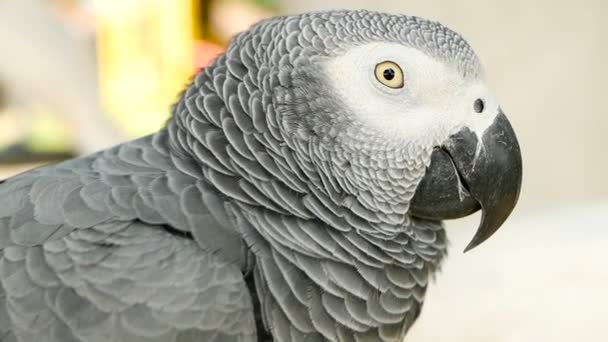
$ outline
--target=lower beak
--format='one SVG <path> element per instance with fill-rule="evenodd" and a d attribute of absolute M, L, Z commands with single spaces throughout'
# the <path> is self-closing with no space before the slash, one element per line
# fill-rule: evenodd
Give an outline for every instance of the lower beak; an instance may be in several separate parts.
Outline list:
<path fill-rule="evenodd" d="M 466 248 L 465 252 L 479 245 L 497 231 L 511 213 L 518 200 L 522 181 L 522 160 L 518 142 L 512 127 L 504 114 L 500 111 L 494 122 L 484 133 L 480 141 L 475 133 L 468 128 L 464 128 L 452 136 L 432 153 L 431 162 L 410 204 L 410 215 L 417 217 L 434 220 L 452 219 L 467 216 L 481 209 L 482 217 L 478 230 Z"/>

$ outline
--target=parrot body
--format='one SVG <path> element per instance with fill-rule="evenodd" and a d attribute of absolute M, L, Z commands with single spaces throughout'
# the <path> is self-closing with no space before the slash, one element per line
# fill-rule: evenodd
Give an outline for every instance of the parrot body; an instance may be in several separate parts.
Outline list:
<path fill-rule="evenodd" d="M 1 188 L 12 195 L 0 198 L 2 204 L 0 225 L 3 257 L 0 263 L 0 274 L 4 291 L 0 306 L 5 325 L 0 328 L 9 334 L 15 333 L 25 341 L 249 341 L 255 332 L 250 296 L 242 272 L 240 238 L 226 220 L 225 214 L 210 213 L 223 205 L 212 191 L 206 191 L 204 183 L 178 169 L 168 153 L 165 134 L 157 134 L 91 156 L 36 170 L 8 180 Z M 203 227 L 199 234 L 190 227 Z"/>
<path fill-rule="evenodd" d="M 335 11 L 268 19 L 236 37 L 226 52 L 198 74 L 177 101 L 167 126 L 158 133 L 82 158 L 36 169 L 0 183 L 0 341 L 117 341 L 401 341 L 420 313 L 427 284 L 446 253 L 446 236 L 439 219 L 458 210 L 461 217 L 482 207 L 491 219 L 497 216 L 484 203 L 495 200 L 500 208 L 514 185 L 508 181 L 486 198 L 476 186 L 484 166 L 500 162 L 486 157 L 487 151 L 473 157 L 473 172 L 467 167 L 471 153 L 462 158 L 451 141 L 463 127 L 480 127 L 476 142 L 481 144 L 504 116 L 496 113 L 480 119 L 462 108 L 448 89 L 436 89 L 459 110 L 443 121 L 406 115 L 390 124 L 374 121 L 374 115 L 387 115 L 385 102 L 404 111 L 404 105 L 389 98 L 398 95 L 399 66 L 391 66 L 376 74 L 389 89 L 378 83 L 361 91 L 377 92 L 377 106 L 357 105 L 357 82 L 342 83 L 341 69 L 375 57 L 386 43 L 418 63 L 427 63 L 431 72 L 445 71 L 450 81 L 477 84 L 478 64 L 472 51 L 458 35 L 438 24 L 418 18 L 363 11 Z M 459 196 L 436 199 L 434 185 L 456 184 Z M 403 65 L 406 86 L 434 87 L 438 84 L 416 83 L 417 74 Z M 481 226 L 481 242 L 503 222 L 506 216 Z M 436 147 L 443 143 L 452 161 L 443 165 Z M 436 181 L 425 181 L 439 169 L 450 173 Z M 485 106 L 498 110 L 490 97 L 485 97 Z M 412 98 L 424 100 L 429 93 L 412 94 Z M 429 193 L 416 192 L 421 183 Z M 415 101 L 407 100 L 406 105 L 417 109 Z M 465 98 L 467 107 L 474 99 Z"/>

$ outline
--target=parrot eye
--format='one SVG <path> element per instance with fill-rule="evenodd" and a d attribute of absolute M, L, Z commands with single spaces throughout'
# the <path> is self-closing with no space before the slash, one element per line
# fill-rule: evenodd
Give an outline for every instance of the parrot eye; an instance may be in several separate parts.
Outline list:
<path fill-rule="evenodd" d="M 391 88 L 396 89 L 404 87 L 404 78 L 403 73 L 399 65 L 391 61 L 385 61 L 376 65 L 375 70 L 375 75 L 377 80 L 384 85 Z"/>

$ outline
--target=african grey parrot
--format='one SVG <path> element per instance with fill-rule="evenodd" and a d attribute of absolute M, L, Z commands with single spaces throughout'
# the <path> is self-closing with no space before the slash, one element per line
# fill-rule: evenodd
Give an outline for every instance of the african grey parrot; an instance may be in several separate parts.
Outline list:
<path fill-rule="evenodd" d="M 421 312 L 426 286 L 446 253 L 446 236 L 440 220 L 465 216 L 481 208 L 483 212 L 480 226 L 468 249 L 478 245 L 500 227 L 517 202 L 522 174 L 521 156 L 515 134 L 484 81 L 477 57 L 461 36 L 437 23 L 414 17 L 363 11 L 330 11 L 274 18 L 260 22 L 234 38 L 226 52 L 195 76 L 174 107 L 172 117 L 162 131 L 89 156 L 29 171 L 0 184 L 0 283 L 0 341 L 58 341 L 400 341 Z"/>

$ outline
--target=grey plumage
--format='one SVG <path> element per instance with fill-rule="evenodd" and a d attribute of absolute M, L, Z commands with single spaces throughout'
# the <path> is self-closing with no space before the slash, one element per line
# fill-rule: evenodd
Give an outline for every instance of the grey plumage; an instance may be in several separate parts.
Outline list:
<path fill-rule="evenodd" d="M 243 283 L 240 238 L 224 217 L 210 211 L 215 205 L 205 203 L 218 200 L 204 193 L 205 187 L 202 181 L 177 170 L 167 146 L 167 133 L 160 133 L 89 157 L 35 170 L 8 180 L 2 187 L 1 227 L 3 256 L 0 265 L 0 274 L 6 302 L 1 306 L 7 308 L 11 324 L 1 328 L 7 333 L 19 336 L 21 341 L 233 341 L 248 341 L 255 333 L 249 293 Z M 201 227 L 199 233 L 193 227 Z"/>
<path fill-rule="evenodd" d="M 236 36 L 225 53 L 197 75 L 182 94 L 165 129 L 155 134 L 86 157 L 32 170 L 0 184 L 0 341 L 256 341 L 268 331 L 276 341 L 400 341 L 420 313 L 427 283 L 446 253 L 446 237 L 440 222 L 415 218 L 408 214 L 408 204 L 428 164 L 433 147 L 414 144 L 400 145 L 357 121 L 324 80 L 317 63 L 365 42 L 385 41 L 408 45 L 455 67 L 465 78 L 479 75 L 478 60 L 461 36 L 438 24 L 418 18 L 363 11 L 335 11 L 269 19 Z"/>

